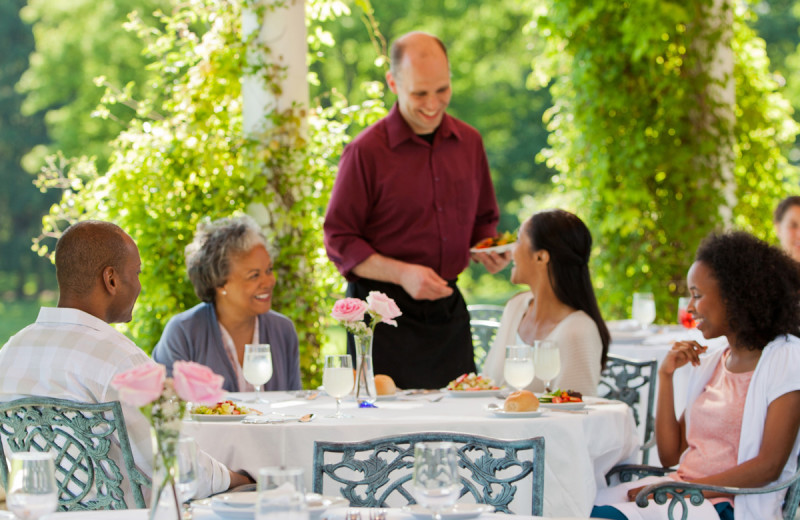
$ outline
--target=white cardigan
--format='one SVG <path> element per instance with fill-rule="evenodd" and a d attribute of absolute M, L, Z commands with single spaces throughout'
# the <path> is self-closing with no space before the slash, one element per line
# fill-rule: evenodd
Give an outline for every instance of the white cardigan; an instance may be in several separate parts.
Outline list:
<path fill-rule="evenodd" d="M 584 311 L 575 311 L 559 322 L 546 339 L 554 341 L 558 346 L 560 354 L 561 372 L 551 383 L 550 387 L 574 390 L 590 396 L 596 395 L 601 371 L 602 343 L 598 329 L 593 320 Z M 504 381 L 505 346 L 517 344 L 517 333 L 519 326 L 533 296 L 529 291 L 513 296 L 505 306 L 500 325 L 483 366 L 482 373 L 492 378 L 498 385 Z M 526 388 L 538 393 L 544 390 L 544 382 L 537 378 Z"/>
<path fill-rule="evenodd" d="M 738 464 L 742 463 L 755 457 L 760 449 L 768 406 L 775 399 L 789 392 L 800 390 L 800 339 L 794 336 L 780 336 L 768 344 L 764 349 L 751 379 L 745 402 L 738 453 Z M 736 496 L 734 500 L 735 520 L 780 518 L 782 501 L 785 495 L 785 490 L 769 494 Z M 701 365 L 692 368 L 687 394 L 686 411 L 690 410 L 690 405 L 696 400 L 711 377 L 725 349 L 718 349 L 702 361 Z M 800 435 L 795 443 L 788 460 L 777 482 L 788 479 L 796 472 Z M 687 430 L 691 414 L 687 412 L 686 416 Z"/>

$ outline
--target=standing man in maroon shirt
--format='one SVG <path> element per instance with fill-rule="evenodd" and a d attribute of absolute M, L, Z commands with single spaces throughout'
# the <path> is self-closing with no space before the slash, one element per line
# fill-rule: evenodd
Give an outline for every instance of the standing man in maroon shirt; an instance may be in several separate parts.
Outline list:
<path fill-rule="evenodd" d="M 343 152 L 324 225 L 324 240 L 328 255 L 348 281 L 348 296 L 364 299 L 371 290 L 379 290 L 394 298 L 403 313 L 396 327 L 377 327 L 373 343 L 374 372 L 389 374 L 400 388 L 439 388 L 462 373 L 475 371 L 468 311 L 455 281 L 469 263 L 471 246 L 485 238 L 495 236 L 499 213 L 482 140 L 477 130 L 445 113 L 451 96 L 449 63 L 444 45 L 436 36 L 414 31 L 399 38 L 392 44 L 390 71 L 386 73 L 387 83 L 398 100 L 387 116 L 361 133 Z M 482 253 L 471 256 L 494 274 L 510 262 L 510 254 Z M 348 338 L 348 352 L 354 353 L 353 338 Z"/>

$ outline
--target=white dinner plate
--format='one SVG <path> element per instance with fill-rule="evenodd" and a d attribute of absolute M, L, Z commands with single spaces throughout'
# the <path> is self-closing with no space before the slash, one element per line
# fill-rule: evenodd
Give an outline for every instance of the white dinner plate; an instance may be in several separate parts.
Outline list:
<path fill-rule="evenodd" d="M 483 504 L 457 504 L 445 510 L 441 514 L 442 520 L 459 520 L 479 517 L 482 513 L 489 512 L 493 510 L 491 506 Z M 402 509 L 411 514 L 418 520 L 429 520 L 433 519 L 433 513 L 428 509 L 418 504 L 404 506 Z"/>
<path fill-rule="evenodd" d="M 230 415 L 208 414 L 191 414 L 191 416 L 194 421 L 209 422 L 237 422 L 241 421 L 249 415 L 242 414 L 238 415 Z"/>
<path fill-rule="evenodd" d="M 398 395 L 398 393 L 393 393 L 395 394 L 381 395 L 377 395 L 376 399 L 378 400 L 376 401 L 384 401 L 393 400 L 397 399 Z"/>
<path fill-rule="evenodd" d="M 224 518 L 239 518 L 252 520 L 255 516 L 258 493 L 254 492 L 236 492 L 218 495 L 211 498 L 211 508 L 218 515 Z M 318 520 L 326 510 L 332 507 L 344 507 L 350 503 L 342 497 L 326 496 L 314 493 L 306 493 L 307 509 L 309 513 L 309 520 Z"/>
<path fill-rule="evenodd" d="M 506 411 L 502 409 L 493 409 L 489 411 L 496 416 L 504 418 L 533 418 L 541 416 L 544 412 L 543 410 L 529 411 L 516 412 L 512 411 Z"/>
<path fill-rule="evenodd" d="M 492 252 L 501 253 L 512 250 L 516 246 L 516 242 L 511 243 L 497 246 L 482 248 L 471 248 L 470 251 L 472 253 L 483 253 Z"/>
<path fill-rule="evenodd" d="M 540 408 L 559 410 L 583 410 L 586 406 L 586 402 L 568 402 L 566 403 L 540 403 Z"/>
<path fill-rule="evenodd" d="M 455 397 L 491 397 L 499 395 L 501 389 L 485 390 L 449 390 L 445 389 L 444 392 L 448 395 Z"/>

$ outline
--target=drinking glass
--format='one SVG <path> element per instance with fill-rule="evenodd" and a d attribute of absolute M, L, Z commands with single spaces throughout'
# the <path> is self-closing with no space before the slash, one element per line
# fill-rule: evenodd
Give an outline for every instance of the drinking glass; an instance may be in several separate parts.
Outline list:
<path fill-rule="evenodd" d="M 336 399 L 336 413 L 328 417 L 340 419 L 348 416 L 341 413 L 341 398 L 348 394 L 352 391 L 354 384 L 354 376 L 352 363 L 352 359 L 350 355 L 330 355 L 326 357 L 323 375 L 323 385 L 326 392 Z"/>
<path fill-rule="evenodd" d="M 648 328 L 654 321 L 656 317 L 656 308 L 653 293 L 634 293 L 633 297 L 632 318 L 639 324 L 642 329 Z"/>
<path fill-rule="evenodd" d="M 258 496 L 255 520 L 309 520 L 305 496 L 305 490 L 303 469 L 299 468 L 271 467 L 260 468 L 258 475 L 257 484 Z"/>
<path fill-rule="evenodd" d="M 412 480 L 412 489 L 416 501 L 433 512 L 435 520 L 441 520 L 442 511 L 454 505 L 459 496 L 461 487 L 457 464 L 457 453 L 454 445 L 449 442 L 428 442 L 415 444 L 415 456 Z"/>
<path fill-rule="evenodd" d="M 560 373 L 560 352 L 556 342 L 549 340 L 536 340 L 534 348 L 535 352 L 534 357 L 534 361 L 536 368 L 536 375 L 544 382 L 545 392 L 550 391 L 550 382 Z"/>
<path fill-rule="evenodd" d="M 58 505 L 58 490 L 55 478 L 54 454 L 47 452 L 21 452 L 10 454 L 10 474 L 6 500 L 7 507 L 19 520 L 34 520 L 46 514 L 54 512 Z"/>
<path fill-rule="evenodd" d="M 691 329 L 696 327 L 696 323 L 692 315 L 688 311 L 688 306 L 690 299 L 689 297 L 680 297 L 678 303 L 678 323 L 687 329 Z"/>
<path fill-rule="evenodd" d="M 197 452 L 197 446 L 193 438 L 189 437 L 183 437 L 178 441 L 177 450 L 178 473 L 177 486 L 176 486 L 180 501 L 184 504 L 184 520 L 188 520 L 192 518 L 191 509 L 188 503 L 194 496 L 197 491 L 198 487 Z"/>
<path fill-rule="evenodd" d="M 504 378 L 506 382 L 517 390 L 523 389 L 533 381 L 535 374 L 535 369 L 533 355 L 533 349 L 527 345 L 510 345 L 506 347 L 506 353 L 504 369 Z"/>
<path fill-rule="evenodd" d="M 248 382 L 256 387 L 256 397 L 254 402 L 269 403 L 269 401 L 263 397 L 263 385 L 267 383 L 272 377 L 273 371 L 271 348 L 269 344 L 246 344 L 245 348 L 243 364 L 243 376 Z"/>

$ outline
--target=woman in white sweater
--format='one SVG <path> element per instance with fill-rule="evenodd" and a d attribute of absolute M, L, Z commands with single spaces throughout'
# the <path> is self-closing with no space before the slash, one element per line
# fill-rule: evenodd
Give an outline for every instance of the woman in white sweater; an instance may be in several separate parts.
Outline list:
<path fill-rule="evenodd" d="M 484 365 L 483 373 L 497 382 L 503 382 L 505 346 L 523 343 L 533 345 L 536 340 L 550 340 L 555 342 L 559 350 L 561 369 L 559 374 L 550 384 L 551 389 L 559 388 L 579 391 L 585 395 L 596 395 L 601 370 L 606 360 L 610 336 L 599 310 L 591 282 L 588 265 L 592 241 L 591 234 L 583 222 L 575 215 L 563 210 L 549 210 L 536 213 L 522 225 L 513 257 L 511 282 L 530 286 L 530 291 L 514 296 L 505 307 L 500 326 Z M 537 377 L 527 389 L 537 392 L 544 391 L 544 383 Z"/>

